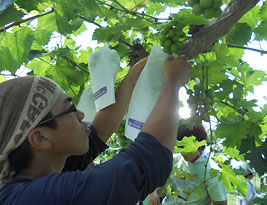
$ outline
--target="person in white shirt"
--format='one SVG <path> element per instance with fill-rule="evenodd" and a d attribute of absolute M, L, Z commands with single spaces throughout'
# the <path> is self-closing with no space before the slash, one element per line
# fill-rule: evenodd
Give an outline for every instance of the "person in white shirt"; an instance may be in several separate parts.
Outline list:
<path fill-rule="evenodd" d="M 175 154 L 173 158 L 173 165 L 178 169 L 183 172 L 190 174 L 194 179 L 190 181 L 179 179 L 176 184 L 177 190 L 179 190 L 179 194 L 178 198 L 182 200 L 173 202 L 175 197 L 177 200 L 177 196 L 173 196 L 174 198 L 171 198 L 171 196 L 167 196 L 162 202 L 162 204 L 189 205 L 227 205 L 227 191 L 223 184 L 218 179 L 219 176 L 213 177 L 210 176 L 210 169 L 218 169 L 217 164 L 210 158 L 208 156 L 205 151 L 205 146 L 201 146 L 203 147 L 199 147 L 198 151 L 194 153 L 184 154 Z M 177 140 L 180 141 L 185 137 L 195 136 L 197 141 L 207 140 L 207 134 L 203 125 L 197 126 L 196 124 L 191 131 L 185 124 L 180 124 L 178 130 L 177 136 Z M 149 195 L 148 205 L 157 205 L 161 204 L 160 192 L 159 188 Z M 188 195 L 184 195 L 187 191 L 191 185 L 191 190 L 195 190 Z"/>
<path fill-rule="evenodd" d="M 236 201 L 236 205 L 252 205 L 254 204 L 253 200 L 257 198 L 256 197 L 257 193 L 255 188 L 253 184 L 252 185 L 251 181 L 253 178 L 253 174 L 252 172 L 248 172 L 244 177 L 246 178 L 247 190 L 247 192 L 246 196 L 238 195 Z"/>

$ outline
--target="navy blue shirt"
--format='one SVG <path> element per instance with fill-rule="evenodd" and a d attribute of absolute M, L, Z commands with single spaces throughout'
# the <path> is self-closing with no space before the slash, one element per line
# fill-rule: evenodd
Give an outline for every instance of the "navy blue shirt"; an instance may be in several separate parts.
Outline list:
<path fill-rule="evenodd" d="M 32 181 L 25 179 L 13 180 L 4 186 L 0 191 L 0 204 L 6 205 L 9 204 L 45 205 L 49 204 L 60 204 L 64 205 L 71 204 L 84 204 L 101 205 L 112 204 L 133 205 L 142 200 L 157 187 L 163 186 L 171 171 L 172 167 L 172 153 L 165 147 L 160 144 L 154 137 L 147 133 L 141 132 L 133 143 L 129 147 L 122 150 L 119 154 L 114 156 L 111 160 L 91 168 L 84 171 L 80 171 L 86 163 L 92 161 L 96 155 L 93 150 L 98 154 L 107 147 L 97 136 L 93 131 L 90 137 L 91 150 L 91 154 L 86 154 L 89 160 L 84 156 L 80 156 L 75 165 L 75 158 L 71 159 L 67 162 L 63 172 L 42 177 L 36 180 Z M 67 170 L 81 169 L 76 171 L 67 171 Z M 70 165 L 73 161 L 74 166 Z"/>

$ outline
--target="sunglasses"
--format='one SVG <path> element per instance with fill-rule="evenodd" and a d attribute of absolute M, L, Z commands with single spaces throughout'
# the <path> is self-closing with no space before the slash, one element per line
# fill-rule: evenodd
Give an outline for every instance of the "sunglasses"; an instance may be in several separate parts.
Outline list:
<path fill-rule="evenodd" d="M 71 107 L 61 113 L 58 114 L 54 116 L 44 120 L 38 123 L 37 127 L 38 127 L 50 121 L 54 120 L 59 117 L 60 117 L 69 113 L 76 112 L 77 112 L 77 110 L 74 104 L 72 103 Z"/>

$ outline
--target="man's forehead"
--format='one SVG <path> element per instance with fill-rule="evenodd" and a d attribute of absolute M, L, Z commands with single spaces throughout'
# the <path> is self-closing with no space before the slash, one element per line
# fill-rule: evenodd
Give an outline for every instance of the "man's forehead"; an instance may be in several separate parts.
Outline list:
<path fill-rule="evenodd" d="M 60 95 L 59 99 L 57 101 L 52 109 L 52 110 L 61 108 L 62 106 L 68 102 L 69 102 L 69 97 L 66 93 L 62 92 Z"/>

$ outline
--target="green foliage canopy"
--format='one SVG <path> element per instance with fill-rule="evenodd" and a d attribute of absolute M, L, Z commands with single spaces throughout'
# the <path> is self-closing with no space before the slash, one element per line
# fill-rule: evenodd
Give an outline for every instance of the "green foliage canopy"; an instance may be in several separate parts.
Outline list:
<path fill-rule="evenodd" d="M 176 15 L 180 16 L 186 25 L 183 30 L 190 38 L 194 36 L 190 31 L 193 25 L 203 24 L 204 26 L 210 22 L 202 16 L 193 15 L 191 9 L 188 5 L 186 0 L 138 0 L 134 1 L 122 0 L 113 0 L 109 1 L 99 0 L 19 0 L 12 1 L 4 0 L 0 12 L 0 72 L 8 71 L 15 77 L 18 69 L 24 66 L 31 70 L 27 75 L 40 75 L 49 77 L 57 82 L 66 92 L 77 103 L 81 94 L 88 85 L 90 77 L 87 59 L 94 48 L 80 49 L 73 40 L 92 25 L 97 26 L 91 38 L 99 43 L 110 43 L 110 47 L 117 50 L 123 62 L 130 63 L 130 54 L 134 49 L 136 44 L 140 43 L 148 53 L 154 44 L 160 45 L 159 37 L 161 24 L 172 19 Z M 211 118 L 216 120 L 217 126 L 216 130 L 210 130 L 212 139 L 211 144 L 215 145 L 218 140 L 222 139 L 226 149 L 233 148 L 238 149 L 243 156 L 238 159 L 250 160 L 253 166 L 260 175 L 266 174 L 267 161 L 266 157 L 267 149 L 266 133 L 267 129 L 267 106 L 260 107 L 255 99 L 248 100 L 247 96 L 254 92 L 254 88 L 267 80 L 266 72 L 252 68 L 242 60 L 245 46 L 252 40 L 263 41 L 267 39 L 267 1 L 260 1 L 253 9 L 249 10 L 227 34 L 214 43 L 212 47 L 191 60 L 192 69 L 190 78 L 190 82 L 186 88 L 194 91 L 193 86 L 198 83 L 203 84 L 206 91 L 210 88 L 214 90 L 215 101 L 211 103 L 212 111 L 208 113 Z M 233 177 L 229 171 L 229 167 L 222 163 L 223 177 L 225 181 Z M 120 71 L 119 76 L 124 76 L 128 69 L 128 65 Z M 159 18 L 161 13 L 170 14 L 167 18 Z M 5 80 L 4 74 L 0 74 L 0 82 Z M 223 0 L 224 7 L 230 0 Z M 55 44 L 51 44 L 56 39 L 61 39 Z M 235 186 L 240 182 L 234 180 Z M 267 51 L 259 51 L 264 55 Z"/>

